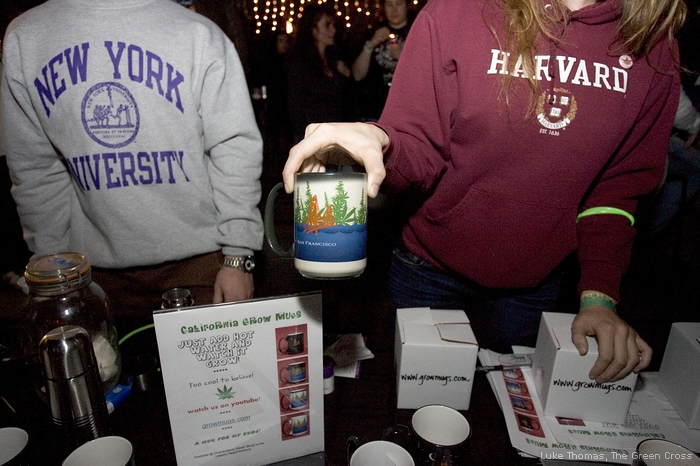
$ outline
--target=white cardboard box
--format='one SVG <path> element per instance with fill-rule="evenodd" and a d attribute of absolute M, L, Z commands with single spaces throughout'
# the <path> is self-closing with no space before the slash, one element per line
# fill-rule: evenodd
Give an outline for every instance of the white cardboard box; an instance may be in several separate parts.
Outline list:
<path fill-rule="evenodd" d="M 588 351 L 585 356 L 581 356 L 571 340 L 571 327 L 575 314 L 544 312 L 542 316 L 533 361 L 532 371 L 537 392 L 542 402 L 545 415 L 586 420 L 599 422 L 624 423 L 634 390 L 637 374 L 631 373 L 621 381 L 613 382 L 599 383 L 589 378 L 588 374 L 598 356 L 598 348 L 596 338 L 588 337 Z"/>
<path fill-rule="evenodd" d="M 461 310 L 437 310 L 426 308 L 397 309 L 395 344 L 395 361 L 397 380 L 397 408 L 402 409 L 415 409 L 430 404 L 441 404 L 460 410 L 467 410 L 469 407 L 478 350 L 478 344 L 466 314 Z"/>
<path fill-rule="evenodd" d="M 700 392 L 698 388 L 700 384 L 700 323 L 695 322 L 672 323 L 671 329 L 658 375 L 658 383 L 668 399 L 688 426 L 694 429 L 700 429 Z"/>

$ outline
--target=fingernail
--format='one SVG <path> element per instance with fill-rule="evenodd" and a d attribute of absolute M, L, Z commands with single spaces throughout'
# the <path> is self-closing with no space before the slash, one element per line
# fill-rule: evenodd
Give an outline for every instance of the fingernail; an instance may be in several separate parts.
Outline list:
<path fill-rule="evenodd" d="M 577 346 L 577 349 L 580 355 L 584 355 L 585 353 L 585 348 L 581 346 Z"/>
<path fill-rule="evenodd" d="M 376 196 L 378 193 L 379 188 L 378 185 L 374 184 L 372 184 L 369 188 L 369 190 L 368 195 L 371 197 L 376 197 Z"/>

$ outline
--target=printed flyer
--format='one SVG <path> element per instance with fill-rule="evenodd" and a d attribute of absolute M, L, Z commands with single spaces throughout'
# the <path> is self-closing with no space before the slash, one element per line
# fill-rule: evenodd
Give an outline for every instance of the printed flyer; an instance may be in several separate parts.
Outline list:
<path fill-rule="evenodd" d="M 263 465 L 324 451 L 322 308 L 320 292 L 266 299 L 154 312 L 154 320 L 173 439 L 178 466 L 223 465 Z"/>
<path fill-rule="evenodd" d="M 653 438 L 670 440 L 697 452 L 700 447 L 700 431 L 686 426 L 656 384 L 657 373 L 643 371 L 639 376 L 643 381 L 635 391 L 624 424 L 605 423 L 542 415 L 543 409 L 529 367 L 513 367 L 498 371 L 489 372 L 487 376 L 502 408 L 512 445 L 524 456 L 534 456 L 543 462 L 563 460 L 589 462 L 606 462 L 618 464 L 633 464 L 637 444 L 643 440 Z M 483 365 L 499 365 L 499 354 L 482 348 L 479 352 L 479 359 Z M 517 353 L 524 353 L 522 347 Z"/>

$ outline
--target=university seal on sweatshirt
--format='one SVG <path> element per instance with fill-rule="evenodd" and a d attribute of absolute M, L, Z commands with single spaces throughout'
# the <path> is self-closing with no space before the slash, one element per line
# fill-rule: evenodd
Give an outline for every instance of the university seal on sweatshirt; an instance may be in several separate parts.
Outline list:
<path fill-rule="evenodd" d="M 573 94 L 564 88 L 554 87 L 554 88 L 543 92 L 538 98 L 536 112 L 538 121 L 546 130 L 557 131 L 566 127 L 574 120 L 577 112 L 577 102 Z"/>
<path fill-rule="evenodd" d="M 88 135 L 96 142 L 106 147 L 113 148 L 121 148 L 131 143 L 136 137 L 139 131 L 140 119 L 138 107 L 135 100 L 127 88 L 117 82 L 103 82 L 95 85 L 88 90 L 82 101 L 81 112 L 83 126 Z"/>

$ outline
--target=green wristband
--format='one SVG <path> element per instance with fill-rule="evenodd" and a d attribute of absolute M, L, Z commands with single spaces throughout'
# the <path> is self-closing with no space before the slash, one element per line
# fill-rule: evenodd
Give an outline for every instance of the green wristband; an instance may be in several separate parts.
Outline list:
<path fill-rule="evenodd" d="M 594 305 L 598 306 L 602 306 L 610 309 L 617 313 L 616 304 L 609 299 L 608 299 L 597 296 L 585 296 L 580 298 L 580 309 L 585 307 Z"/>
<path fill-rule="evenodd" d="M 368 45 L 368 42 L 364 42 L 366 43 L 363 46 L 363 50 L 369 53 L 372 53 L 373 49 L 372 47 Z"/>
<path fill-rule="evenodd" d="M 576 218 L 576 223 L 582 218 L 588 216 L 602 214 L 612 214 L 624 216 L 630 220 L 632 227 L 634 224 L 635 220 L 633 216 L 629 213 L 621 209 L 612 207 L 601 206 L 587 209 L 580 213 Z"/>

